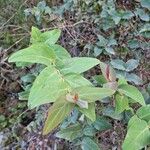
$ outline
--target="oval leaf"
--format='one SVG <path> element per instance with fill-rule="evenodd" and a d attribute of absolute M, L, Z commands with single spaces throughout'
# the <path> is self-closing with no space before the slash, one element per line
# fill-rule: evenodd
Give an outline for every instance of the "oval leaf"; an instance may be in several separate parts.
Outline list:
<path fill-rule="evenodd" d="M 89 86 L 92 86 L 92 83 L 85 78 L 83 77 L 79 74 L 68 74 L 64 76 L 64 79 L 69 83 L 72 88 L 76 88 L 82 86 L 87 86 L 85 85 Z"/>
<path fill-rule="evenodd" d="M 58 58 L 62 60 L 63 59 L 71 58 L 71 56 L 66 49 L 59 45 L 55 44 L 54 45 L 50 45 L 49 47 L 54 50 L 55 53 Z"/>
<path fill-rule="evenodd" d="M 72 58 L 64 60 L 64 64 L 65 64 L 62 70 L 60 71 L 64 74 L 71 73 L 79 73 L 79 74 L 84 72 L 99 64 L 100 62 L 99 60 L 95 58 L 81 57 L 75 57 L 73 58 Z"/>
<path fill-rule="evenodd" d="M 125 140 L 122 147 L 123 149 L 124 150 L 138 150 L 143 148 L 150 143 L 150 133 L 148 125 L 146 122 L 146 121 L 139 119 L 136 115 L 132 117 L 129 122 L 127 136 L 126 134 Z"/>
<path fill-rule="evenodd" d="M 30 92 L 29 98 L 28 105 L 30 108 L 33 108 L 40 105 L 47 103 L 54 102 L 59 96 L 61 94 L 66 92 L 68 86 L 67 85 L 67 84 L 61 76 L 53 66 L 48 66 L 50 67 L 46 67 L 39 75 L 34 82 Z"/>
<path fill-rule="evenodd" d="M 61 130 L 62 131 L 57 132 L 56 137 L 65 139 L 70 141 L 74 141 L 73 140 L 82 136 L 82 126 L 81 125 L 77 123 L 78 124 L 75 124 L 71 126 Z"/>
<path fill-rule="evenodd" d="M 129 97 L 131 98 L 142 105 L 145 105 L 145 102 L 143 97 L 139 90 L 135 87 L 131 85 L 121 85 L 118 87 L 118 91 L 123 94 L 124 94 Z"/>
<path fill-rule="evenodd" d="M 82 141 L 81 146 L 82 150 L 100 150 L 99 146 L 90 138 L 89 137 L 85 137 Z"/>
<path fill-rule="evenodd" d="M 95 103 L 92 103 L 88 104 L 88 109 L 81 109 L 79 106 L 78 108 L 81 113 L 82 113 L 88 118 L 92 121 L 94 122 L 96 120 L 95 107 Z"/>
<path fill-rule="evenodd" d="M 43 42 L 44 42 L 49 45 L 55 44 L 58 40 L 61 34 L 61 30 L 59 29 L 56 29 L 42 33 L 41 37 L 42 41 Z"/>
<path fill-rule="evenodd" d="M 52 108 L 51 106 L 48 112 L 48 115 L 46 121 L 44 125 L 43 131 L 43 135 L 46 135 L 47 134 L 56 128 L 69 114 L 73 108 L 74 106 L 75 105 L 66 101 L 65 97 L 61 97 L 53 104 Z"/>
<path fill-rule="evenodd" d="M 79 94 L 79 97 L 80 99 L 88 101 L 90 103 L 96 101 L 96 100 L 100 100 L 109 96 L 112 96 L 115 92 L 115 91 L 108 88 L 104 88 L 92 87 L 80 87 L 78 88 L 77 89 L 76 87 L 75 92 Z"/>
<path fill-rule="evenodd" d="M 54 52 L 53 49 L 49 48 L 46 44 L 41 43 L 39 44 L 33 45 L 27 48 L 21 50 L 11 55 L 9 59 L 7 60 L 10 62 L 24 62 L 35 63 L 39 63 L 44 64 L 48 66 L 52 64 L 52 63 L 55 59 L 55 57 L 56 57 Z"/>

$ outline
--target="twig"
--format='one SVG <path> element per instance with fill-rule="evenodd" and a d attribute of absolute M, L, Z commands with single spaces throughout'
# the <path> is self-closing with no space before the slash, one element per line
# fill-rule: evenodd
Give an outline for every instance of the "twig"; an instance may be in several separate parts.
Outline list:
<path fill-rule="evenodd" d="M 18 12 L 22 7 L 28 0 L 25 0 L 20 6 L 16 12 L 3 24 L 0 28 L 1 29 L 11 20 L 13 19 Z"/>
<path fill-rule="evenodd" d="M 6 51 L 8 51 L 17 44 L 21 42 L 26 36 L 24 36 L 24 37 L 17 41 L 15 43 L 5 50 Z"/>

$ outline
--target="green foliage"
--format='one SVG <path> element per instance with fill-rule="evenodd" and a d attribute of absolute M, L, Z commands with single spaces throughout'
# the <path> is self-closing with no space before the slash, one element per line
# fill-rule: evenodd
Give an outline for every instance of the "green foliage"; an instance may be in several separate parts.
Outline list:
<path fill-rule="evenodd" d="M 116 94 L 115 101 L 115 109 L 117 113 L 121 113 L 125 110 L 129 109 L 129 105 L 128 98 L 126 96 L 122 95 Z"/>
<path fill-rule="evenodd" d="M 51 45 L 55 44 L 59 38 L 61 33 L 61 30 L 57 29 L 55 29 L 51 31 L 49 31 L 42 33 L 41 32 L 38 28 L 34 27 L 32 27 L 31 36 L 30 42 L 33 44 L 39 43 L 41 42 Z"/>
<path fill-rule="evenodd" d="M 9 0 L 7 1 L 3 0 L 0 2 L 0 6 L 2 9 L 0 18 L 1 20 L 1 46 L 8 47 L 15 43 L 22 36 L 29 35 L 23 32 L 29 32 L 30 28 L 33 24 L 38 24 L 40 28 L 51 28 L 59 26 L 65 30 L 67 29 L 70 33 L 78 37 L 70 40 L 70 37 L 64 31 L 62 39 L 67 39 L 68 45 L 65 45 L 66 48 L 71 46 L 80 51 L 82 57 L 82 48 L 84 49 L 87 56 L 94 56 L 103 61 L 107 61 L 107 64 L 100 63 L 103 75 L 97 75 L 91 78 L 90 81 L 83 77 L 83 72 L 95 66 L 94 64 L 99 64 L 96 59 L 90 63 L 87 59 L 81 68 L 81 62 L 77 66 L 73 66 L 79 62 L 78 59 L 71 67 L 70 65 L 73 59 L 66 49 L 56 43 L 61 33 L 59 29 L 46 32 L 40 32 L 45 30 L 40 30 L 34 27 L 32 27 L 30 42 L 35 50 L 32 51 L 31 49 L 18 56 L 12 56 L 12 61 L 15 61 L 17 65 L 22 67 L 36 63 L 44 64 L 41 69 L 36 66 L 38 71 L 35 71 L 33 76 L 27 76 L 21 79 L 23 85 L 21 85 L 24 91 L 19 93 L 19 99 L 24 100 L 28 99 L 28 105 L 32 108 L 39 106 L 42 104 L 49 103 L 57 101 L 59 94 L 65 96 L 66 93 L 75 94 L 75 90 L 82 87 L 94 87 L 94 85 L 108 89 L 113 90 L 113 97 L 107 97 L 102 100 L 100 96 L 102 91 L 96 96 L 98 101 L 95 103 L 96 99 L 90 99 L 91 103 L 88 103 L 88 109 L 75 105 L 75 107 L 78 111 L 78 113 L 74 113 L 74 109 L 69 116 L 67 121 L 65 120 L 62 126 L 68 128 L 79 122 L 82 129 L 81 131 L 82 137 L 78 136 L 72 141 L 79 139 L 79 144 L 81 144 L 82 139 L 89 136 L 94 140 L 95 133 L 102 131 L 103 127 L 107 129 L 107 124 L 99 123 L 99 127 L 94 128 L 95 121 L 101 120 L 97 118 L 95 112 L 99 115 L 104 115 L 110 118 L 112 123 L 114 119 L 127 123 L 130 118 L 134 113 L 131 107 L 130 103 L 134 103 L 138 102 L 143 105 L 145 105 L 140 95 L 138 93 L 136 98 L 132 91 L 138 92 L 136 90 L 128 89 L 128 81 L 137 85 L 142 85 L 144 81 L 143 89 L 147 83 L 145 79 L 143 81 L 134 73 L 141 74 L 144 78 L 146 77 L 148 65 L 145 66 L 145 61 L 148 56 L 149 45 L 148 41 L 150 36 L 149 14 L 150 6 L 149 0 L 144 0 L 126 1 L 105 0 L 101 1 L 93 0 L 64 0 L 60 2 L 55 1 L 56 5 L 46 5 L 45 1 L 39 2 L 36 7 L 26 9 L 25 11 L 26 21 L 24 20 L 22 11 L 19 6 L 25 1 L 15 0 L 16 1 Z M 149 105 L 140 107 L 136 113 L 136 114 L 140 120 L 148 122 L 149 120 Z M 14 122 L 17 120 L 12 117 L 9 119 L 2 115 L 0 125 L 5 126 L 10 122 Z M 149 102 L 149 96 L 150 94 L 146 88 L 141 90 L 147 105 Z M 41 74 L 46 69 L 52 72 L 48 73 L 40 81 L 41 85 L 36 81 Z M 44 114 L 39 113 L 37 116 L 38 120 L 43 120 Z M 34 4 L 31 2 L 25 3 L 23 7 L 29 7 Z M 26 37 L 22 42 L 23 48 L 28 41 L 28 37 Z M 22 46 L 19 41 L 14 47 L 20 49 Z M 11 18 L 12 13 L 15 13 L 17 7 L 18 11 L 14 18 Z M 53 69 L 47 69 L 51 67 L 58 71 L 55 75 L 53 73 Z M 34 127 L 39 122 L 32 122 Z M 133 149 L 138 149 L 133 142 Z M 108 66 L 110 58 L 112 67 Z M 19 111 L 16 107 L 12 113 Z M 82 99 L 79 97 L 81 101 L 87 102 L 86 99 Z M 6 3 L 8 4 L 8 8 L 4 8 Z M 113 107 L 109 107 L 105 105 L 113 105 Z M 129 141 L 132 143 L 132 139 L 126 139 Z M 89 38 L 85 35 L 90 33 Z M 39 57 L 44 55 L 43 60 Z M 138 139 L 137 133 L 134 138 Z M 128 131 L 129 135 L 133 129 Z M 73 21 L 70 22 L 70 16 L 70 15 Z M 66 130 L 62 133 L 65 135 Z M 7 9 L 11 10 L 11 14 Z M 47 48 L 41 44 L 48 46 Z M 34 53 L 30 55 L 30 51 Z M 29 55 L 25 56 L 29 51 Z M 64 83 L 61 88 L 62 81 Z M 136 99 L 139 95 L 140 99 Z M 6 23 L 3 27 L 3 22 Z M 16 26 L 11 26 L 12 23 Z M 67 71 L 62 71 L 67 68 Z M 51 88 L 55 85 L 56 88 Z M 123 89 L 118 89 L 123 86 Z M 84 91 L 85 94 L 89 92 Z M 15 4 L 15 10 L 13 8 Z M 38 87 L 36 92 L 36 86 Z M 91 126 L 91 121 L 93 122 Z M 66 138 L 62 136 L 61 138 Z"/>
<path fill-rule="evenodd" d="M 62 69 L 60 71 L 64 74 L 72 73 L 76 73 L 79 74 L 84 72 L 99 64 L 99 60 L 95 59 L 95 58 L 79 57 L 73 57 L 75 58 L 65 59 L 63 63 L 64 63 L 64 65 Z"/>
<path fill-rule="evenodd" d="M 49 48 L 47 44 L 41 43 L 37 43 L 39 44 L 32 45 L 28 48 L 26 48 L 17 52 L 18 53 L 14 53 L 9 59 L 9 62 L 20 62 L 24 61 L 25 62 L 36 63 L 40 63 L 48 66 L 52 64 L 55 61 L 56 57 L 56 56 L 53 49 Z"/>
<path fill-rule="evenodd" d="M 82 138 L 80 145 L 82 149 L 99 149 L 99 147 L 92 138 L 97 131 L 101 132 L 106 130 L 111 129 L 111 124 L 103 117 L 96 116 L 95 106 L 97 101 L 103 103 L 106 98 L 110 98 L 112 95 L 115 99 L 115 108 L 109 107 L 103 109 L 103 115 L 118 120 L 122 120 L 123 116 L 122 113 L 127 110 L 131 110 L 129 98 L 133 100 L 131 101 L 143 105 L 137 112 L 138 118 L 133 117 L 129 122 L 128 128 L 128 132 L 123 145 L 123 149 L 127 149 L 130 141 L 132 136 L 135 140 L 131 148 L 141 148 L 147 144 L 147 138 L 149 137 L 147 124 L 146 122 L 149 118 L 149 113 L 142 95 L 136 87 L 129 85 L 124 78 L 120 78 L 117 82 L 117 77 L 114 69 L 110 65 L 100 62 L 97 58 L 83 57 L 76 57 L 72 58 L 68 52 L 62 46 L 55 44 L 60 35 L 60 30 L 53 30 L 42 33 L 37 28 L 33 27 L 31 37 L 31 46 L 15 53 L 10 56 L 9 62 L 25 62 L 42 64 L 42 68 L 38 71 L 36 79 L 26 76 L 21 79 L 26 83 L 29 83 L 29 87 L 26 92 L 30 91 L 28 101 L 28 105 L 31 109 L 46 103 L 53 103 L 49 109 L 46 121 L 43 130 L 43 134 L 45 135 L 54 130 L 68 116 L 72 117 L 62 125 L 61 130 L 57 133 L 57 137 L 71 141 L 75 141 Z M 104 82 L 99 85 L 102 87 L 94 87 L 94 85 L 81 74 L 97 65 L 100 66 L 102 73 L 100 81 Z M 134 70 L 138 65 L 136 60 L 132 59 L 125 63 L 119 60 L 119 64 L 113 61 L 112 66 L 119 65 L 119 69 L 129 71 Z M 71 116 L 70 113 L 76 110 L 75 116 Z M 110 45 L 116 42 L 112 40 Z M 142 126 L 138 127 L 141 121 Z M 142 134 L 143 138 L 142 141 L 140 135 Z M 33 85 L 30 84 L 34 79 Z M 81 115 L 79 119 L 78 118 L 79 113 Z M 133 131 L 135 127 L 135 132 Z"/>
<path fill-rule="evenodd" d="M 82 141 L 81 146 L 82 150 L 91 150 L 92 149 L 96 150 L 100 150 L 100 149 L 96 142 L 94 141 L 90 138 L 89 137 L 85 137 Z"/>
<path fill-rule="evenodd" d="M 80 57 L 71 58 L 67 51 L 63 48 L 55 43 L 58 39 L 59 35 L 59 30 L 55 30 L 44 32 L 46 33 L 41 33 L 37 28 L 33 27 L 32 29 L 31 40 L 32 45 L 28 48 L 19 51 L 14 54 L 9 58 L 9 62 L 22 62 L 39 63 L 43 64 L 47 66 L 40 73 L 35 80 L 31 88 L 29 96 L 28 105 L 31 109 L 32 108 L 39 106 L 46 103 L 55 102 L 51 109 L 50 109 L 49 113 L 44 129 L 44 134 L 46 134 L 55 128 L 68 114 L 71 107 L 68 106 L 74 106 L 73 103 L 77 104 L 80 108 L 79 107 L 80 111 L 93 121 L 95 121 L 95 104 L 91 102 L 93 102 L 107 97 L 113 95 L 115 91 L 108 88 L 99 88 L 93 87 L 91 83 L 83 77 L 80 74 L 99 64 L 100 62 L 99 60 L 94 58 Z M 64 111 L 61 109 L 65 109 L 66 111 L 63 115 L 59 110 Z M 57 119 L 50 124 L 49 119 Z M 65 102 L 59 100 L 62 96 Z M 86 109 L 84 109 L 86 103 Z M 43 37 L 45 37 L 44 40 L 43 42 Z M 44 36 L 39 36 L 43 34 Z M 60 66 L 60 62 L 62 63 Z"/>
<path fill-rule="evenodd" d="M 48 113 L 48 115 L 44 126 L 43 133 L 44 135 L 49 133 L 50 132 L 60 124 L 66 117 L 70 113 L 74 106 L 74 104 L 72 104 L 66 101 L 65 97 L 60 97 L 49 110 Z"/>
<path fill-rule="evenodd" d="M 121 85 L 118 87 L 118 91 L 123 94 L 131 98 L 137 102 L 138 102 L 142 105 L 145 105 L 145 102 L 143 97 L 139 90 L 135 87 L 131 85 Z"/>
<path fill-rule="evenodd" d="M 61 138 L 65 139 L 69 141 L 73 141 L 75 139 L 80 137 L 81 135 L 82 137 L 82 126 L 81 125 L 77 123 L 77 124 L 71 126 L 61 130 L 62 131 L 57 132 L 56 136 L 59 138 Z"/>
<path fill-rule="evenodd" d="M 40 105 L 47 103 L 54 102 L 59 97 L 60 93 L 66 93 L 68 85 L 64 81 L 64 80 L 59 72 L 52 66 L 48 66 L 50 67 L 47 67 L 43 70 L 41 72 L 37 78 L 35 80 L 31 89 L 29 97 L 28 106 L 30 106 L 30 108 L 33 108 Z M 52 86 L 53 84 L 55 87 L 55 88 Z M 42 102 L 41 100 L 42 98 Z"/>
<path fill-rule="evenodd" d="M 123 149 L 124 150 L 129 150 L 127 149 L 133 150 L 137 150 L 141 149 L 147 145 L 150 144 L 150 132 L 148 123 L 146 121 L 139 119 L 136 115 L 132 117 L 129 122 L 128 127 L 128 131 L 124 142 L 122 147 Z"/>
<path fill-rule="evenodd" d="M 150 105 L 146 105 L 148 106 L 144 106 L 138 109 L 136 113 L 139 118 L 148 122 L 149 122 L 150 118 Z"/>

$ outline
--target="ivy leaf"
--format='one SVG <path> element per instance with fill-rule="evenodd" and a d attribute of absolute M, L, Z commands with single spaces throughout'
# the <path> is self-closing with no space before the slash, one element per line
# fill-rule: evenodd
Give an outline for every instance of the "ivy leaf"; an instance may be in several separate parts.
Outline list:
<path fill-rule="evenodd" d="M 150 19 L 149 14 L 148 14 L 142 9 L 137 8 L 135 13 L 139 16 L 141 20 L 145 21 L 149 21 Z"/>
<path fill-rule="evenodd" d="M 79 74 L 78 74 L 70 73 L 72 74 L 68 74 L 64 76 L 64 79 L 69 83 L 72 88 L 76 88 L 82 86 L 87 86 L 85 85 L 90 86 L 92 86 L 92 83 L 83 77 Z"/>
<path fill-rule="evenodd" d="M 137 85 L 142 85 L 143 83 L 142 79 L 140 77 L 133 73 L 126 73 L 126 77 L 127 81 L 135 83 Z"/>
<path fill-rule="evenodd" d="M 93 122 L 96 120 L 95 107 L 95 103 L 92 103 L 88 104 L 88 109 L 81 109 L 79 106 L 78 108 L 81 113 L 82 113 Z"/>
<path fill-rule="evenodd" d="M 128 47 L 132 49 L 135 49 L 140 47 L 139 41 L 135 39 L 131 39 L 133 40 L 129 40 L 128 43 Z"/>
<path fill-rule="evenodd" d="M 89 103 L 95 102 L 96 100 L 100 100 L 109 96 L 112 96 L 113 95 L 115 91 L 108 88 L 101 88 L 95 87 L 91 87 L 85 86 L 87 87 L 83 86 L 85 87 L 80 87 L 75 89 L 75 92 L 79 94 L 79 98 L 83 100 L 85 100 Z"/>
<path fill-rule="evenodd" d="M 66 92 L 67 84 L 62 78 L 58 71 L 52 66 L 48 66 L 50 67 L 47 67 L 42 71 L 41 72 L 34 82 L 30 92 L 28 104 L 29 107 L 30 105 L 30 108 L 33 108 L 40 105 L 47 103 L 54 102 L 60 95 L 61 94 Z"/>
<path fill-rule="evenodd" d="M 148 0 L 142 0 L 140 1 L 142 6 L 143 7 L 144 7 L 150 10 L 150 1 Z"/>
<path fill-rule="evenodd" d="M 53 29 L 55 30 L 48 31 L 41 34 L 41 35 L 42 42 L 44 42 L 49 45 L 55 44 L 58 40 L 61 34 L 61 30 L 59 29 Z"/>
<path fill-rule="evenodd" d="M 96 121 L 92 124 L 95 128 L 96 129 L 101 132 L 101 131 L 105 131 L 112 128 L 111 124 L 104 118 L 100 117 L 97 117 Z"/>
<path fill-rule="evenodd" d="M 103 49 L 96 46 L 94 48 L 94 56 L 96 57 L 100 55 L 102 53 Z"/>
<path fill-rule="evenodd" d="M 126 11 L 122 12 L 121 16 L 122 14 L 121 18 L 124 19 L 128 19 L 128 20 L 132 18 L 134 15 L 132 12 L 133 11 Z"/>
<path fill-rule="evenodd" d="M 131 85 L 121 85 L 118 87 L 118 91 L 123 94 L 124 94 L 129 97 L 131 98 L 142 105 L 145 105 L 145 102 L 143 97 L 139 90 L 135 87 Z"/>
<path fill-rule="evenodd" d="M 134 69 L 138 67 L 139 63 L 139 61 L 134 59 L 131 59 L 127 61 L 126 64 L 126 71 L 129 71 L 127 72 L 132 71 L 134 70 Z"/>
<path fill-rule="evenodd" d="M 56 137 L 65 139 L 69 141 L 73 141 L 73 140 L 82 136 L 82 126 L 78 123 L 76 124 L 75 124 L 71 126 L 61 130 L 60 131 L 56 133 Z"/>
<path fill-rule="evenodd" d="M 129 122 L 128 127 L 127 135 L 126 136 L 122 147 L 123 149 L 124 150 L 138 150 L 143 148 L 150 143 L 150 133 L 148 123 L 147 125 L 146 121 L 139 119 L 136 115 L 132 117 Z"/>
<path fill-rule="evenodd" d="M 125 65 L 126 65 L 122 60 L 118 59 L 112 59 L 114 60 L 110 60 L 112 61 L 110 62 L 114 69 L 115 68 L 119 70 L 126 70 Z"/>
<path fill-rule="evenodd" d="M 117 113 L 121 113 L 125 110 L 129 109 L 128 98 L 127 97 L 123 95 L 117 94 L 115 97 L 115 110 Z"/>
<path fill-rule="evenodd" d="M 33 45 L 27 48 L 21 50 L 11 55 L 9 59 L 7 60 L 10 62 L 24 62 L 35 63 L 39 63 L 44 64 L 48 66 L 52 64 L 51 63 L 55 60 L 55 56 L 56 57 L 54 52 L 53 49 L 49 48 L 46 44 L 42 43 L 38 43 L 40 44 Z"/>
<path fill-rule="evenodd" d="M 99 146 L 90 138 L 88 137 L 86 137 L 82 140 L 81 145 L 82 150 L 100 150 Z"/>
<path fill-rule="evenodd" d="M 79 73 L 79 74 L 84 72 L 99 64 L 100 62 L 99 60 L 95 58 L 81 57 L 73 57 L 75 58 L 66 59 L 64 60 L 64 64 L 65 64 L 61 71 L 63 74 L 72 73 Z"/>
<path fill-rule="evenodd" d="M 99 42 L 98 40 L 97 45 L 101 47 L 105 47 L 108 41 L 108 40 L 103 37 L 102 35 L 98 35 Z"/>
<path fill-rule="evenodd" d="M 96 130 L 93 126 L 89 125 L 87 126 L 83 129 L 83 131 L 84 135 L 88 136 L 92 136 L 92 137 L 96 134 Z"/>
<path fill-rule="evenodd" d="M 123 117 L 122 114 L 120 114 L 116 113 L 115 109 L 112 107 L 107 107 L 102 111 L 104 112 L 102 112 L 104 116 L 107 116 L 114 119 L 118 120 L 122 120 Z"/>
<path fill-rule="evenodd" d="M 66 101 L 65 97 L 59 97 L 55 103 L 54 103 L 52 107 L 51 106 L 48 112 L 48 115 L 46 121 L 44 125 L 43 131 L 43 135 L 46 135 L 47 134 L 56 128 L 69 114 L 70 113 L 74 106 L 75 105 Z"/>
<path fill-rule="evenodd" d="M 149 120 L 150 122 L 150 105 L 148 105 L 146 106 L 140 107 L 137 111 L 136 113 L 139 118 L 148 122 Z"/>
<path fill-rule="evenodd" d="M 107 47 L 105 48 L 106 52 L 108 52 L 110 54 L 115 55 L 115 52 L 113 48 L 111 47 Z"/>

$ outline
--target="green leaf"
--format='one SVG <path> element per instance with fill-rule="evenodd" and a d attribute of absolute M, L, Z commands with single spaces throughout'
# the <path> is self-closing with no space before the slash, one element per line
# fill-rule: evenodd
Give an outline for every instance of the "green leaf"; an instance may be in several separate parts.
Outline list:
<path fill-rule="evenodd" d="M 79 73 L 79 74 L 84 72 L 99 64 L 100 62 L 99 60 L 95 58 L 81 57 L 73 57 L 75 58 L 66 59 L 64 60 L 64 64 L 65 64 L 61 71 L 63 74 L 72 73 Z"/>
<path fill-rule="evenodd" d="M 136 113 L 139 118 L 148 122 L 149 120 L 150 122 L 150 105 L 148 105 L 146 106 L 140 107 L 137 111 Z"/>
<path fill-rule="evenodd" d="M 112 60 L 111 61 L 111 65 L 114 66 L 112 67 L 117 69 L 120 70 L 126 70 L 125 65 L 126 65 L 122 60 L 118 59 L 114 59 Z"/>
<path fill-rule="evenodd" d="M 99 42 L 98 40 L 97 45 L 101 47 L 105 47 L 108 41 L 108 40 L 103 37 L 102 35 L 98 35 Z"/>
<path fill-rule="evenodd" d="M 92 124 L 95 128 L 96 129 L 101 132 L 101 131 L 105 131 L 112 128 L 111 124 L 104 118 L 102 117 L 97 117 L 96 121 Z"/>
<path fill-rule="evenodd" d="M 137 8 L 135 13 L 139 16 L 141 20 L 145 21 L 149 21 L 150 19 L 149 14 L 147 13 L 142 9 Z"/>
<path fill-rule="evenodd" d="M 80 75 L 78 74 L 70 73 L 72 74 L 68 74 L 64 76 L 65 81 L 67 81 L 70 85 L 72 88 L 76 88 L 82 86 L 87 86 L 85 85 L 90 86 L 92 86 L 92 83 Z"/>
<path fill-rule="evenodd" d="M 150 10 L 150 1 L 148 0 L 140 0 L 142 7 L 144 7 Z"/>
<path fill-rule="evenodd" d="M 67 87 L 68 87 L 67 84 L 61 76 L 61 74 L 52 66 L 48 66 L 50 67 L 46 67 L 39 75 L 34 82 L 30 92 L 28 104 L 29 107 L 30 105 L 30 108 L 33 108 L 40 105 L 47 103 L 54 102 L 62 93 L 66 93 Z"/>
<path fill-rule="evenodd" d="M 112 107 L 106 107 L 102 112 L 104 116 L 107 116 L 114 119 L 118 120 L 122 120 L 123 118 L 122 114 L 120 114 L 116 113 L 115 109 Z"/>
<path fill-rule="evenodd" d="M 95 103 L 92 103 L 88 104 L 88 109 L 83 109 L 79 107 L 78 108 L 81 113 L 82 113 L 88 118 L 92 121 L 94 122 L 96 120 L 95 107 Z"/>
<path fill-rule="evenodd" d="M 42 34 L 40 30 L 38 28 L 34 27 L 32 27 L 31 36 L 30 42 L 33 44 L 37 43 L 41 41 L 41 34 Z"/>
<path fill-rule="evenodd" d="M 129 122 L 128 127 L 128 131 L 123 144 L 122 146 L 123 150 L 139 150 L 143 148 L 150 143 L 150 133 L 148 123 L 147 125 L 146 121 L 139 119 L 136 115 L 132 117 Z"/>
<path fill-rule="evenodd" d="M 103 75 L 95 75 L 93 78 L 97 84 L 97 85 L 101 86 L 106 83 L 107 83 L 107 81 Z"/>
<path fill-rule="evenodd" d="M 49 47 L 54 50 L 55 53 L 58 58 L 62 60 L 63 59 L 71 58 L 71 56 L 66 49 L 61 46 L 57 44 L 53 44 L 55 45 L 50 45 Z"/>
<path fill-rule="evenodd" d="M 46 121 L 44 125 L 43 131 L 43 135 L 46 135 L 47 134 L 56 128 L 69 114 L 70 113 L 74 106 L 75 105 L 66 101 L 65 97 L 59 97 L 55 103 L 54 103 L 52 107 L 51 106 L 48 112 L 48 115 Z"/>
<path fill-rule="evenodd" d="M 89 137 L 85 137 L 82 141 L 81 146 L 82 150 L 100 150 L 99 146 L 90 138 Z"/>
<path fill-rule="evenodd" d="M 115 55 L 115 52 L 113 48 L 111 47 L 105 47 L 105 51 L 109 53 L 110 54 Z"/>
<path fill-rule="evenodd" d="M 139 63 L 138 60 L 132 59 L 131 59 L 127 61 L 126 64 L 126 71 L 129 71 L 127 72 L 132 71 L 134 70 L 134 69 L 138 67 Z"/>
<path fill-rule="evenodd" d="M 145 26 L 142 26 L 141 31 L 140 29 L 139 33 L 142 33 L 150 31 L 150 24 L 148 23 L 146 24 L 143 25 Z"/>
<path fill-rule="evenodd" d="M 96 46 L 94 48 L 94 55 L 95 57 L 99 56 L 102 52 L 103 51 L 102 48 L 100 48 Z"/>
<path fill-rule="evenodd" d="M 44 64 L 48 66 L 52 64 L 52 63 L 55 59 L 55 57 L 56 57 L 54 52 L 53 49 L 49 48 L 46 44 L 42 43 L 34 45 L 33 45 L 27 48 L 21 50 L 11 55 L 9 59 L 7 60 L 10 62 L 22 62 L 39 63 Z"/>
<path fill-rule="evenodd" d="M 143 83 L 142 79 L 140 77 L 133 73 L 126 73 L 126 77 L 127 81 L 132 82 L 137 85 L 142 85 Z"/>
<path fill-rule="evenodd" d="M 118 85 L 124 84 L 128 84 L 125 78 L 124 77 L 120 77 L 118 81 Z"/>
<path fill-rule="evenodd" d="M 145 105 L 145 102 L 143 97 L 139 90 L 135 87 L 131 85 L 121 85 L 118 87 L 118 91 L 123 94 L 124 94 L 129 97 L 131 98 L 142 105 Z"/>
<path fill-rule="evenodd" d="M 123 12 L 122 12 L 121 16 L 122 14 L 121 18 L 124 19 L 128 19 L 128 20 L 132 18 L 134 15 L 135 14 L 131 12 L 133 11 L 129 11 L 127 10 Z"/>
<path fill-rule="evenodd" d="M 128 41 L 128 47 L 132 48 L 130 49 L 135 49 L 140 47 L 139 41 L 135 39 L 131 39 L 133 40 Z"/>
<path fill-rule="evenodd" d="M 56 137 L 65 139 L 70 141 L 74 141 L 73 140 L 82 136 L 82 126 L 78 123 L 76 124 L 75 124 L 71 126 L 61 130 L 60 131 L 56 133 Z"/>
<path fill-rule="evenodd" d="M 44 42 L 49 45 L 55 44 L 58 40 L 61 34 L 61 30 L 59 29 L 56 29 L 42 33 L 41 38 L 42 38 L 42 42 Z"/>
<path fill-rule="evenodd" d="M 115 110 L 117 113 L 121 113 L 125 110 L 129 109 L 128 98 L 127 97 L 123 95 L 117 94 L 115 97 Z"/>
<path fill-rule="evenodd" d="M 108 88 L 101 88 L 95 87 L 91 87 L 85 86 L 87 87 L 80 87 L 75 89 L 75 92 L 79 94 L 79 98 L 83 100 L 88 101 L 89 103 L 93 102 L 97 100 L 100 100 L 109 96 L 112 96 L 113 95 L 115 91 Z"/>
<path fill-rule="evenodd" d="M 96 133 L 96 129 L 92 126 L 86 126 L 83 130 L 83 134 L 87 136 L 92 136 L 93 137 Z"/>

